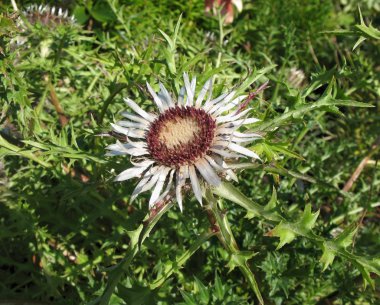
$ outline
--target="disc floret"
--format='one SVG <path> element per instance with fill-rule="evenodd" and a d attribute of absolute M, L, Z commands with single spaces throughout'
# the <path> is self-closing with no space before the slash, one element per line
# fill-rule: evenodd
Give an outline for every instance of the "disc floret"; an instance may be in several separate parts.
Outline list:
<path fill-rule="evenodd" d="M 211 116 L 202 109 L 198 109 L 194 107 L 176 107 L 167 110 L 163 113 L 152 123 L 147 135 L 147 139 L 148 149 L 152 156 L 157 162 L 167 166 L 177 168 L 182 165 L 187 164 L 193 164 L 196 160 L 205 156 L 211 146 L 215 134 L 216 122 Z"/>

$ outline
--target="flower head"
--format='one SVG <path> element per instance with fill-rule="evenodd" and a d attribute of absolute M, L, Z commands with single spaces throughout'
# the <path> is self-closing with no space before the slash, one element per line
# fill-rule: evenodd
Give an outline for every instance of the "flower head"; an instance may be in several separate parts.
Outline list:
<path fill-rule="evenodd" d="M 242 12 L 243 8 L 243 4 L 242 0 L 205 0 L 205 9 L 206 13 L 212 11 L 214 15 L 217 15 L 217 9 L 221 9 L 221 14 L 226 17 L 224 21 L 227 25 L 228 24 L 232 23 L 234 19 L 234 8 L 235 6 L 238 11 L 238 12 Z"/>
<path fill-rule="evenodd" d="M 68 11 L 61 8 L 50 7 L 49 5 L 32 5 L 28 6 L 24 12 L 24 14 L 29 23 L 33 25 L 39 23 L 45 26 L 54 27 L 58 25 L 73 25 L 75 22 L 75 18 L 69 15 Z"/>
<path fill-rule="evenodd" d="M 258 122 L 257 118 L 248 118 L 247 115 L 251 109 L 242 109 L 241 104 L 248 96 L 241 96 L 235 97 L 235 91 L 225 93 L 216 98 L 212 98 L 212 81 L 208 80 L 195 98 L 196 81 L 195 77 L 190 83 L 188 75 L 184 73 L 184 85 L 181 89 L 177 99 L 173 99 L 164 86 L 160 83 L 160 90 L 157 94 L 148 83 L 147 87 L 158 108 L 159 113 L 149 113 L 145 111 L 129 98 L 124 99 L 126 103 L 135 113 L 125 112 L 121 114 L 129 120 L 111 124 L 115 132 L 126 135 L 126 143 L 118 142 L 107 147 L 109 155 L 129 155 L 137 158 L 132 161 L 133 167 L 125 170 L 116 177 L 116 181 L 122 181 L 137 177 L 141 178 L 132 195 L 132 201 L 141 193 L 153 189 L 149 203 L 150 207 L 164 199 L 170 192 L 175 190 L 177 201 L 182 211 L 182 190 L 186 185 L 190 184 L 198 201 L 202 204 L 202 196 L 201 185 L 218 186 L 224 176 L 228 178 L 237 179 L 234 173 L 225 161 L 242 157 L 259 158 L 256 153 L 243 146 L 261 137 L 255 133 L 244 133 L 237 131 L 241 126 Z"/>
<path fill-rule="evenodd" d="M 290 69 L 290 70 L 288 73 L 287 79 L 290 86 L 297 89 L 302 88 L 305 82 L 306 77 L 304 72 L 300 69 L 294 67 Z"/>
<path fill-rule="evenodd" d="M 22 13 L 22 14 L 30 25 L 34 26 L 38 24 L 53 31 L 57 29 L 58 26 L 66 26 L 71 27 L 76 26 L 76 22 L 74 16 L 70 16 L 67 10 L 64 10 L 61 8 L 50 7 L 49 5 L 29 5 Z M 17 26 L 20 32 L 10 43 L 12 51 L 21 46 L 28 46 L 28 37 L 31 33 L 24 21 L 20 16 L 17 20 Z M 50 51 L 50 46 L 52 43 L 52 39 L 47 39 L 41 41 L 41 53 L 42 57 L 46 57 Z"/>

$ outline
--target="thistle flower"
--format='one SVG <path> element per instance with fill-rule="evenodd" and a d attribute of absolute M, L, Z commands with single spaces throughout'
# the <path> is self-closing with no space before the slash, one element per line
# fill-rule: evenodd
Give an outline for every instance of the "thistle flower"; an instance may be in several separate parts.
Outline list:
<path fill-rule="evenodd" d="M 49 5 L 29 5 L 23 12 L 23 14 L 28 23 L 32 25 L 40 24 L 53 30 L 60 25 L 72 26 L 76 25 L 74 16 L 69 16 L 68 11 L 61 8 L 50 7 Z M 29 34 L 28 28 L 23 20 L 19 17 L 17 21 L 17 26 L 19 30 L 22 34 L 15 37 L 11 42 L 11 49 L 15 49 L 20 46 L 28 42 L 28 37 L 24 34 Z M 48 54 L 51 41 L 45 40 L 42 49 L 42 54 Z M 15 10 L 18 10 L 16 6 Z"/>
<path fill-rule="evenodd" d="M 298 89 L 303 87 L 306 77 L 305 74 L 302 70 L 292 67 L 290 70 L 287 77 L 288 78 L 288 82 L 290 85 L 292 87 Z"/>
<path fill-rule="evenodd" d="M 68 11 L 61 8 L 50 7 L 49 5 L 32 5 L 28 6 L 24 12 L 24 14 L 29 23 L 33 25 L 39 23 L 45 26 L 54 27 L 63 24 L 67 25 L 71 25 L 75 24 L 75 20 L 74 16 L 69 16 Z"/>
<path fill-rule="evenodd" d="M 243 4 L 242 0 L 205 0 L 205 9 L 206 13 L 213 11 L 214 16 L 215 15 L 217 14 L 216 9 L 222 8 L 221 13 L 225 18 L 224 23 L 228 24 L 232 23 L 234 19 L 234 8 L 235 6 L 238 11 L 238 12 L 242 12 L 243 8 Z"/>
<path fill-rule="evenodd" d="M 149 204 L 149 208 L 163 200 L 170 192 L 175 190 L 176 198 L 179 206 L 182 211 L 182 190 L 186 185 L 190 185 L 198 201 L 202 204 L 202 186 L 216 186 L 220 185 L 222 177 L 238 179 L 227 163 L 227 159 L 245 157 L 259 159 L 258 155 L 243 145 L 262 137 L 255 133 L 245 133 L 237 131 L 241 126 L 257 122 L 259 119 L 246 117 L 251 109 L 244 109 L 247 104 L 247 96 L 241 96 L 235 97 L 236 91 L 228 92 L 216 98 L 212 98 L 212 83 L 211 79 L 206 82 L 196 98 L 196 78 L 190 82 L 188 75 L 184 73 L 184 84 L 179 93 L 178 99 L 173 99 L 165 87 L 160 83 L 160 90 L 157 94 L 147 82 L 147 87 L 158 108 L 159 113 L 147 113 L 132 100 L 126 97 L 125 102 L 135 113 L 125 112 L 121 113 L 129 121 L 120 121 L 112 125 L 114 131 L 126 136 L 126 143 L 117 142 L 107 147 L 109 156 L 128 155 L 138 158 L 130 163 L 134 166 L 120 173 L 115 180 L 122 181 L 137 177 L 142 178 L 133 192 L 131 200 L 135 199 L 140 193 L 153 189 Z"/>

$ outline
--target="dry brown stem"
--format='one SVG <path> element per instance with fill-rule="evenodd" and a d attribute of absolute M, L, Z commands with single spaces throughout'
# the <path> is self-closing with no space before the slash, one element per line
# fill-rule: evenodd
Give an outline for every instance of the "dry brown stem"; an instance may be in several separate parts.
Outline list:
<path fill-rule="evenodd" d="M 48 84 L 50 95 L 50 100 L 59 116 L 59 120 L 62 127 L 63 127 L 68 124 L 69 120 L 68 117 L 65 116 L 63 109 L 60 103 L 54 88 L 52 84 L 50 83 Z"/>

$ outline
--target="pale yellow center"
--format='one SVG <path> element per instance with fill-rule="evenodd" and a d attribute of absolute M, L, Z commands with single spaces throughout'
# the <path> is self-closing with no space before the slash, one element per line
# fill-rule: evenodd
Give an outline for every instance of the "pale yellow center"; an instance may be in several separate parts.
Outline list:
<path fill-rule="evenodd" d="M 159 140 L 164 143 L 170 149 L 171 149 L 179 145 L 183 145 L 188 143 L 194 140 L 194 135 L 196 135 L 200 130 L 198 123 L 191 118 L 177 118 L 174 120 L 169 120 L 163 124 L 159 133 Z"/>

